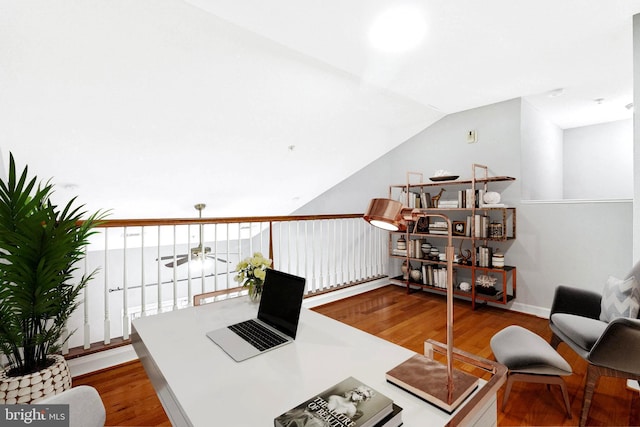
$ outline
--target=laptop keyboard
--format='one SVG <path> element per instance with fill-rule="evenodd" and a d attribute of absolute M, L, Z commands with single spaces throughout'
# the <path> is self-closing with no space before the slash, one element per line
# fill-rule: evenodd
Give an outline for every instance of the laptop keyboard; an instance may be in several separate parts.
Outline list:
<path fill-rule="evenodd" d="M 262 351 L 272 348 L 287 341 L 287 340 L 253 320 L 248 320 L 229 326 L 228 328 L 251 344 L 259 350 Z"/>

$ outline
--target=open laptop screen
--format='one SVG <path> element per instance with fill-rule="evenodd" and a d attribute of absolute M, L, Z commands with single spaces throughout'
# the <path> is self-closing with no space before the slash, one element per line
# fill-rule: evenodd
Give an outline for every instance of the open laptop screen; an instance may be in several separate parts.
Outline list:
<path fill-rule="evenodd" d="M 303 278 L 286 273 L 271 269 L 267 269 L 257 318 L 283 333 L 295 339 L 299 319 L 306 280 Z"/>

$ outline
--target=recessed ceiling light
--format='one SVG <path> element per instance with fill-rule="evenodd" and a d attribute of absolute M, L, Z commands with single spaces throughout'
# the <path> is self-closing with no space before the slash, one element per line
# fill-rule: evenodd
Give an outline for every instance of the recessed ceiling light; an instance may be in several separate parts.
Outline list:
<path fill-rule="evenodd" d="M 400 53 L 416 48 L 423 40 L 426 34 L 426 22 L 419 8 L 407 5 L 390 8 L 384 11 L 374 20 L 369 32 L 369 38 L 374 48 L 385 52 L 394 53 Z"/>
<path fill-rule="evenodd" d="M 550 91 L 548 96 L 552 98 L 562 96 L 564 93 L 564 88 L 558 88 L 551 91 Z"/>

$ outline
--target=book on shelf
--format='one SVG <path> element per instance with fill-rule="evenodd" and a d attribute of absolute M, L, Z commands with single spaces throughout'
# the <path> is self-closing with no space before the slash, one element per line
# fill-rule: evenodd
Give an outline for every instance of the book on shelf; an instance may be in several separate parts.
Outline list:
<path fill-rule="evenodd" d="M 342 381 L 303 402 L 274 419 L 274 427 L 314 427 L 319 426 L 342 427 L 383 427 L 398 425 L 394 424 L 401 416 L 401 407 L 395 409 L 392 400 L 383 394 L 375 390 L 353 377 L 349 377 Z"/>
<path fill-rule="evenodd" d="M 478 386 L 479 378 L 457 369 L 453 369 L 454 385 L 451 401 L 448 397 L 447 378 L 447 367 L 441 363 L 420 354 L 416 354 L 395 367 L 386 373 L 387 381 L 444 410 L 449 413 L 453 412 Z"/>
<path fill-rule="evenodd" d="M 476 258 L 479 267 L 492 267 L 492 258 L 493 252 L 492 248 L 485 246 L 479 246 L 477 249 L 477 254 Z"/>
<path fill-rule="evenodd" d="M 393 250 L 392 248 L 392 255 L 406 257 L 408 252 L 407 251 L 406 249 L 398 249 L 394 248 Z"/>
<path fill-rule="evenodd" d="M 422 190 L 420 194 L 421 202 L 421 207 L 424 208 L 431 208 L 432 206 L 432 202 L 430 193 L 427 193 L 423 191 Z"/>
<path fill-rule="evenodd" d="M 485 238 L 489 237 L 489 228 L 490 220 L 489 216 L 485 215 L 476 214 L 470 221 L 468 216 L 468 223 L 473 220 L 474 237 L 479 238 Z"/>
<path fill-rule="evenodd" d="M 446 235 L 448 234 L 448 226 L 446 221 L 435 220 L 429 224 L 428 230 L 430 235 L 431 234 Z"/>
<path fill-rule="evenodd" d="M 448 274 L 446 267 L 440 266 L 436 266 L 429 264 L 422 264 L 422 284 L 444 289 L 447 288 L 447 284 Z"/>
<path fill-rule="evenodd" d="M 458 197 L 461 202 L 460 207 L 470 209 L 474 207 L 478 208 L 482 207 L 485 191 L 482 189 L 476 189 L 470 188 L 465 190 L 461 190 Z"/>
<path fill-rule="evenodd" d="M 459 204 L 458 200 L 440 200 L 439 199 L 437 208 L 458 208 Z"/>

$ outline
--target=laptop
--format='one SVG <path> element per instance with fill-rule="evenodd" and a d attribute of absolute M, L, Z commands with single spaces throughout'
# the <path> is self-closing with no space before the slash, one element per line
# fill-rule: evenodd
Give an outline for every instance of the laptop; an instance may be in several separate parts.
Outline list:
<path fill-rule="evenodd" d="M 304 278 L 271 269 L 267 269 L 258 311 L 257 318 L 251 319 L 210 331 L 206 335 L 236 361 L 242 361 L 282 346 L 292 343 L 296 336 L 298 324 L 306 282 Z"/>

